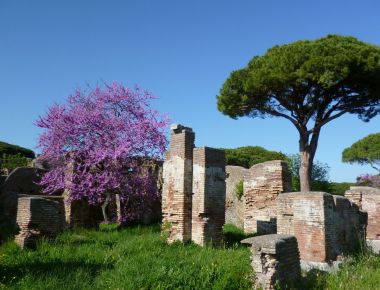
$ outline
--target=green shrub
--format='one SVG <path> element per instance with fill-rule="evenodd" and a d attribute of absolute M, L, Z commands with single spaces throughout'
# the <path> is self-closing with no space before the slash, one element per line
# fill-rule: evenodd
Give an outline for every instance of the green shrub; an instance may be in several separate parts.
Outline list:
<path fill-rule="evenodd" d="M 244 184 L 243 180 L 241 180 L 236 184 L 235 189 L 235 196 L 239 199 L 237 200 L 241 200 L 242 197 L 244 193 Z"/>

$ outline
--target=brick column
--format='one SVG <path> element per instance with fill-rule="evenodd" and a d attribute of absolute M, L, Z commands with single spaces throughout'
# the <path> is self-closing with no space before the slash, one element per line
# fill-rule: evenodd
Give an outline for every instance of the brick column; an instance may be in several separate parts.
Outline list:
<path fill-rule="evenodd" d="M 192 202 L 192 240 L 196 243 L 202 246 L 209 243 L 216 245 L 220 244 L 222 237 L 222 230 L 225 220 L 225 198 L 226 194 L 225 173 L 225 156 L 223 150 L 205 147 L 201 148 L 194 148 L 193 153 L 193 190 L 194 192 Z"/>
<path fill-rule="evenodd" d="M 177 240 L 185 242 L 191 240 L 191 220 L 192 200 L 193 152 L 195 135 L 190 128 L 185 127 L 181 125 L 171 125 L 171 135 L 170 148 L 166 155 L 166 159 L 163 166 L 163 181 L 162 202 L 163 224 L 163 229 L 168 233 L 168 242 L 172 242 Z"/>

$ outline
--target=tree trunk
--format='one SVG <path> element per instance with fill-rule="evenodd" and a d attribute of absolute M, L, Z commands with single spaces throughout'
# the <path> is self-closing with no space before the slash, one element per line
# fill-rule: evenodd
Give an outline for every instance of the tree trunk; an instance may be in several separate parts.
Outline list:
<path fill-rule="evenodd" d="M 313 162 L 317 147 L 320 131 L 320 129 L 314 129 L 309 143 L 309 135 L 306 130 L 300 134 L 300 139 L 299 143 L 300 151 L 300 167 L 299 171 L 300 183 L 300 192 L 306 192 L 311 191 L 311 180 L 312 174 Z"/>
<path fill-rule="evenodd" d="M 109 223 L 109 221 L 107 211 L 107 207 L 109 203 L 110 197 L 110 193 L 107 193 L 106 196 L 106 198 L 101 206 L 104 222 L 105 223 Z"/>
<path fill-rule="evenodd" d="M 307 150 L 300 152 L 300 167 L 299 171 L 300 181 L 300 188 L 301 192 L 306 192 L 311 190 L 311 172 L 312 166 L 310 157 L 310 152 Z"/>
<path fill-rule="evenodd" d="M 120 195 L 118 194 L 115 195 L 116 199 L 116 204 L 117 218 L 117 222 L 120 223 L 121 223 L 121 217 L 122 219 L 121 212 L 121 204 Z"/>
<path fill-rule="evenodd" d="M 311 179 L 312 159 L 312 155 L 310 151 L 309 140 L 309 135 L 306 133 L 302 134 L 301 132 L 300 137 L 299 143 L 300 157 L 300 166 L 299 170 L 300 186 L 300 191 L 302 192 L 306 192 L 311 190 Z"/>

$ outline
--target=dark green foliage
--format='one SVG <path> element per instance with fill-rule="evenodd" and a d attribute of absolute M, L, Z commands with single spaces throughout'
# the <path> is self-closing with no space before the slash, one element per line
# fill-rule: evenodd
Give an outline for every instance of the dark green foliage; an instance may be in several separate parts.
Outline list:
<path fill-rule="evenodd" d="M 330 183 L 330 189 L 329 193 L 333 194 L 334 195 L 344 195 L 345 191 L 349 190 L 350 186 L 354 186 L 355 184 L 356 183 L 343 182 L 337 183 L 339 182 L 334 182 Z"/>
<path fill-rule="evenodd" d="M 313 163 L 311 178 L 311 190 L 315 191 L 319 191 L 330 192 L 331 191 L 329 179 L 329 172 L 330 168 L 327 164 L 317 161 Z M 300 167 L 300 154 L 295 154 L 293 155 L 288 155 L 288 159 L 289 169 L 291 173 L 292 181 L 292 191 L 300 191 L 300 181 L 298 172 Z"/>
<path fill-rule="evenodd" d="M 326 37 L 311 41 L 300 41 L 271 48 L 263 55 L 253 57 L 246 67 L 232 72 L 223 85 L 217 98 L 218 110 L 232 118 L 245 117 L 279 117 L 287 119 L 295 126 L 299 134 L 299 145 L 302 161 L 300 173 L 301 191 L 309 191 L 311 187 L 311 170 L 319 139 L 321 128 L 331 121 L 345 114 L 355 114 L 364 121 L 368 121 L 380 113 L 380 47 L 360 41 L 353 37 L 347 37 L 336 35 L 330 35 Z"/>
<path fill-rule="evenodd" d="M 23 156 L 19 153 L 18 153 L 14 155 L 10 154 L 5 154 L 5 153 L 1 155 L 0 162 L 0 169 L 7 169 L 10 171 L 18 167 L 28 166 L 30 163 L 31 162 L 31 158 L 30 158 Z"/>
<path fill-rule="evenodd" d="M 318 118 L 325 123 L 335 113 L 345 112 L 358 114 L 364 121 L 373 117 L 379 112 L 380 92 L 380 47 L 362 42 L 353 37 L 347 37 L 336 35 L 330 35 L 313 41 L 298 41 L 287 45 L 275 46 L 267 51 L 263 56 L 255 56 L 244 69 L 233 71 L 224 84 L 218 97 L 218 109 L 223 113 L 233 118 L 245 116 L 255 117 L 268 115 L 285 117 L 284 115 L 296 121 L 307 121 L 312 117 Z"/>
<path fill-rule="evenodd" d="M 223 227 L 223 243 L 224 243 L 226 247 L 232 247 L 236 248 L 242 246 L 241 241 L 246 238 L 255 236 L 257 234 L 253 233 L 249 234 L 244 233 L 244 230 L 232 224 L 225 224 Z"/>
<path fill-rule="evenodd" d="M 244 247 L 232 248 L 216 248 L 206 247 L 202 248 L 193 244 L 176 243 L 169 245 L 164 242 L 160 236 L 160 226 L 126 228 L 117 230 L 113 225 L 102 225 L 99 230 L 76 230 L 72 232 L 65 232 L 54 241 L 44 241 L 38 245 L 36 251 L 20 250 L 14 243 L 8 243 L 0 247 L 0 288 L 33 290 L 52 289 L 93 289 L 230 289 L 252 289 L 250 278 L 251 270 L 249 249 Z"/>
<path fill-rule="evenodd" d="M 235 189 L 235 194 L 239 201 L 242 197 L 244 192 L 244 184 L 243 180 L 241 180 L 236 184 Z"/>
<path fill-rule="evenodd" d="M 345 149 L 342 153 L 342 162 L 357 163 L 362 165 L 366 164 L 370 165 L 374 168 L 380 172 L 380 132 L 375 134 L 371 134 L 364 138 L 358 141 L 351 145 L 351 147 Z"/>
<path fill-rule="evenodd" d="M 35 158 L 35 154 L 32 150 L 15 145 L 7 143 L 0 141 L 0 156 L 4 155 L 2 154 L 12 155 L 16 155 L 18 154 L 23 157 L 31 158 Z"/>
<path fill-rule="evenodd" d="M 283 153 L 274 151 L 270 151 L 258 146 L 244 146 L 246 147 L 241 147 L 234 149 L 225 149 L 226 163 L 228 165 L 232 165 L 241 166 L 247 168 L 249 168 L 254 165 L 260 163 L 273 160 L 287 160 L 287 156 Z"/>

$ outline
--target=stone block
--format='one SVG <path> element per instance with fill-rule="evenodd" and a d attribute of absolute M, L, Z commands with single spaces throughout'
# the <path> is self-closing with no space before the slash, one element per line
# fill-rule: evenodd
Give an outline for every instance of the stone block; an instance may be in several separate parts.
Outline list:
<path fill-rule="evenodd" d="M 296 238 L 291 235 L 270 234 L 246 239 L 240 242 L 242 243 L 250 245 L 251 253 L 251 263 L 253 270 L 255 273 L 255 279 L 254 283 L 257 288 L 262 287 L 262 289 L 277 289 L 277 285 L 282 289 L 286 289 L 295 284 L 300 277 L 301 273 L 300 264 L 300 257 Z"/>
<path fill-rule="evenodd" d="M 65 223 L 65 219 L 63 197 L 30 196 L 22 197 L 18 198 L 17 217 L 16 221 L 20 229 L 19 233 L 15 238 L 16 243 L 22 247 L 35 248 L 37 240 L 43 237 L 48 238 L 54 238 L 58 233 L 64 229 Z"/>

